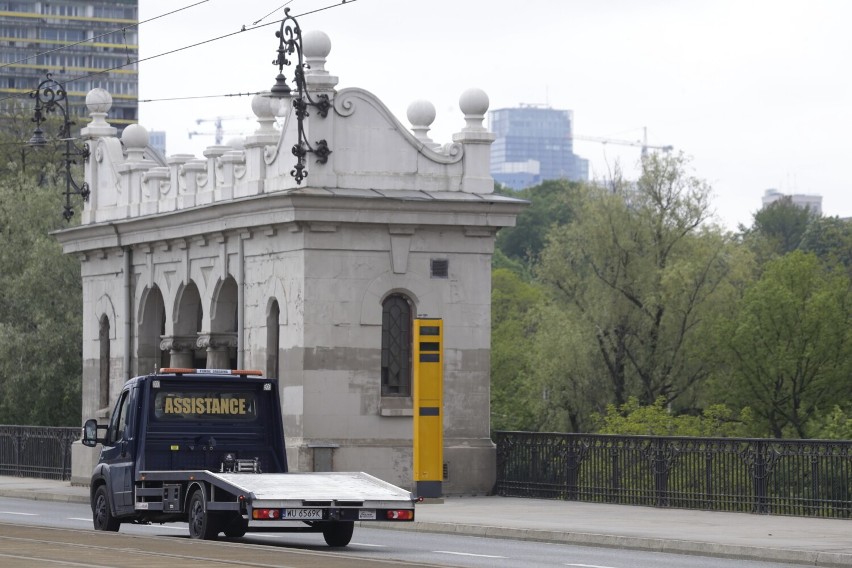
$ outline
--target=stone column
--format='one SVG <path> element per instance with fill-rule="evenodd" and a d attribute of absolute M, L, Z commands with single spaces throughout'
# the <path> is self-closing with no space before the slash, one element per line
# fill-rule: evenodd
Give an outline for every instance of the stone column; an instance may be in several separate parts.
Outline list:
<path fill-rule="evenodd" d="M 228 369 L 231 365 L 230 363 L 229 350 L 237 348 L 237 334 L 234 332 L 200 333 L 196 343 L 198 348 L 203 348 L 207 350 L 207 368 L 220 369 Z"/>
<path fill-rule="evenodd" d="M 170 367 L 187 368 L 194 368 L 194 351 L 197 339 L 194 335 L 185 337 L 179 336 L 162 336 L 160 347 L 161 350 L 168 350 L 170 354 Z"/>

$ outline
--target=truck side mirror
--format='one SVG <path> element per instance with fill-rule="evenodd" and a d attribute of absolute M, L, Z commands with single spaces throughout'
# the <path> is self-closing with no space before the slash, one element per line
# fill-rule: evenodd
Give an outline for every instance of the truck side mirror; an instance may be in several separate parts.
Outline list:
<path fill-rule="evenodd" d="M 96 419 L 88 419 L 83 426 L 83 432 L 82 445 L 90 447 L 94 447 L 99 443 L 103 443 L 105 438 L 98 438 L 97 434 L 99 428 L 105 430 L 106 426 L 98 426 Z"/>

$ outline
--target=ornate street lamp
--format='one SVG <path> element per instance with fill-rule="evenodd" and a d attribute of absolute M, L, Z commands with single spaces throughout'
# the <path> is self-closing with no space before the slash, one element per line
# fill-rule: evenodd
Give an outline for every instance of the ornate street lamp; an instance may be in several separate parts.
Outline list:
<path fill-rule="evenodd" d="M 313 147 L 307 139 L 304 129 L 304 118 L 309 116 L 308 106 L 316 107 L 318 116 L 326 118 L 331 105 L 327 94 L 318 94 L 316 99 L 312 98 L 307 89 L 304 71 L 308 66 L 303 60 L 302 41 L 301 30 L 295 18 L 289 14 L 290 9 L 285 7 L 285 17 L 282 21 L 280 29 L 275 35 L 279 38 L 278 56 L 272 63 L 278 66 L 279 72 L 269 96 L 276 98 L 291 98 L 297 120 L 298 142 L 292 147 L 292 152 L 298 159 L 291 173 L 298 185 L 308 174 L 305 164 L 307 152 L 313 153 L 317 158 L 316 163 L 325 164 L 331 152 L 325 139 L 317 141 Z M 295 62 L 294 81 L 296 92 L 294 97 L 283 73 L 283 67 Z"/>
<path fill-rule="evenodd" d="M 48 141 L 45 137 L 41 125 L 51 113 L 60 113 L 63 120 L 58 139 L 65 142 L 65 151 L 64 155 L 66 184 L 65 195 L 66 201 L 63 213 L 64 218 L 69 222 L 74 213 L 71 199 L 72 195 L 80 195 L 84 201 L 88 201 L 90 190 L 87 182 L 78 185 L 72 177 L 71 166 L 77 163 L 75 157 L 80 156 L 86 162 L 89 157 L 89 149 L 87 143 L 78 148 L 71 136 L 71 128 L 75 123 L 69 119 L 67 104 L 67 94 L 63 85 L 52 78 L 52 74 L 47 72 L 47 78 L 40 83 L 35 91 L 30 93 L 30 97 L 35 99 L 35 107 L 32 121 L 36 123 L 36 127 L 28 145 L 37 148 L 45 146 Z"/>

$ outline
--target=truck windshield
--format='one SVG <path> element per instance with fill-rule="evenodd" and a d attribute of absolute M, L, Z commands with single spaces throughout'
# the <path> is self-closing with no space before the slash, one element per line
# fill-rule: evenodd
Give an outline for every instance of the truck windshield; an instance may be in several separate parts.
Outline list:
<path fill-rule="evenodd" d="M 156 393 L 154 404 L 154 416 L 157 421 L 205 420 L 206 421 L 229 420 L 252 421 L 257 419 L 258 412 L 255 394 L 250 392 L 224 392 L 220 391 L 212 392 L 164 390 Z"/>

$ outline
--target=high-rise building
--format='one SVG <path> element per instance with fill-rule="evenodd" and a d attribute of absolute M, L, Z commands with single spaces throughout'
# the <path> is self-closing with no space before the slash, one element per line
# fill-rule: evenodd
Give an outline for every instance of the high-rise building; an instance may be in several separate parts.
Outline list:
<path fill-rule="evenodd" d="M 25 108 L 32 104 L 27 94 L 35 90 L 48 73 L 66 88 L 69 114 L 86 115 L 85 96 L 93 88 L 104 88 L 112 94 L 113 102 L 109 122 L 120 129 L 138 119 L 138 71 L 135 62 L 138 58 L 138 0 L 0 0 L 0 105 L 0 109 Z"/>
<path fill-rule="evenodd" d="M 822 215 L 822 196 L 814 194 L 784 194 L 776 189 L 767 189 L 762 199 L 763 208 L 783 198 L 789 198 L 791 203 L 796 206 L 802 208 L 808 208 L 813 214 Z"/>
<path fill-rule="evenodd" d="M 569 110 L 559 110 L 539 105 L 522 105 L 517 108 L 497 109 L 489 113 L 489 129 L 496 134 L 496 139 L 491 148 L 491 173 L 496 181 L 514 189 L 520 189 L 552 179 L 588 180 L 588 161 L 573 153 L 573 112 Z"/>

